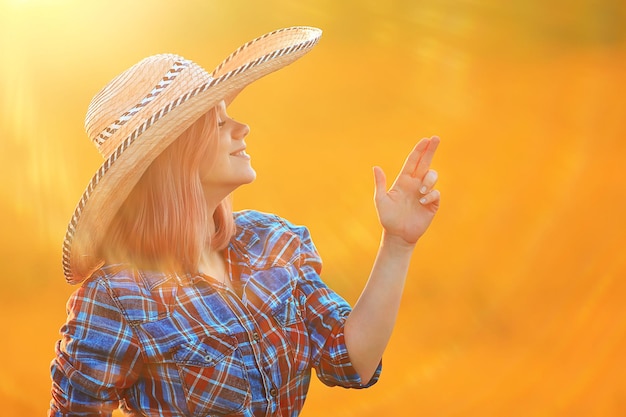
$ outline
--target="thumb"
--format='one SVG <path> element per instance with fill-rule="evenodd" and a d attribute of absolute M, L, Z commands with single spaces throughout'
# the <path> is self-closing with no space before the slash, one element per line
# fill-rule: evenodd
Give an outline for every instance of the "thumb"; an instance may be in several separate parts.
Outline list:
<path fill-rule="evenodd" d="M 373 171 L 375 184 L 374 197 L 375 201 L 380 201 L 384 196 L 386 192 L 386 177 L 383 170 L 379 166 L 374 166 Z"/>

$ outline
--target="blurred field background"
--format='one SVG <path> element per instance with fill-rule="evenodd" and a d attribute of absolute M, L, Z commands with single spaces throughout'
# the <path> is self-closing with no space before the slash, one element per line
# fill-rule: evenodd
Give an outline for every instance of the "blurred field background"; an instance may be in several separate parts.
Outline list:
<path fill-rule="evenodd" d="M 235 194 L 235 207 L 270 211 L 309 226 L 325 262 L 324 279 L 351 302 L 356 301 L 374 257 L 380 233 L 372 203 L 372 165 L 381 165 L 392 178 L 415 141 L 438 133 L 443 140 L 433 165 L 440 173 L 442 209 L 415 254 L 400 317 L 385 358 L 382 380 L 368 391 L 333 390 L 314 381 L 302 416 L 626 416 L 626 169 L 626 4 L 621 0 L 510 0 L 389 0 L 148 1 L 0 0 L 0 277 L 2 284 L 0 295 L 0 414 L 9 417 L 44 416 L 49 400 L 49 365 L 71 287 L 63 282 L 59 251 L 67 223 L 86 184 L 102 161 L 82 130 L 85 109 L 94 93 L 118 73 L 149 54 L 174 51 L 211 69 L 237 46 L 265 32 L 284 26 L 313 25 L 325 30 L 319 46 L 298 63 L 249 87 L 231 107 L 231 115 L 250 124 L 249 149 L 259 180 Z"/>

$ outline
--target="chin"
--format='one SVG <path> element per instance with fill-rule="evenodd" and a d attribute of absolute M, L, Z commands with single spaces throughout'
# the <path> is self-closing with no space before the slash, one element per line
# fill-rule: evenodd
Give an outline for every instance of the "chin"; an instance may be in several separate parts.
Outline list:
<path fill-rule="evenodd" d="M 248 184 L 252 183 L 256 178 L 256 173 L 253 169 L 249 169 L 251 170 L 246 174 L 244 178 L 242 178 L 241 185 Z"/>
<path fill-rule="evenodd" d="M 256 178 L 256 172 L 253 171 L 248 180 L 246 183 L 247 184 L 254 182 Z"/>

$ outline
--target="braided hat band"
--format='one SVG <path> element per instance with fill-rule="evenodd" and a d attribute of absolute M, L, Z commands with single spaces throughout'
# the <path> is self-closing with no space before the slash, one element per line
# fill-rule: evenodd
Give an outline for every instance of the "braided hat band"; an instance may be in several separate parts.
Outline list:
<path fill-rule="evenodd" d="M 66 280 L 74 285 L 90 277 L 104 262 L 97 257 L 99 245 L 119 208 L 152 161 L 195 121 L 223 99 L 229 104 L 244 87 L 270 73 L 290 64 L 311 50 L 319 41 L 321 30 L 309 27 L 293 27 L 274 31 L 248 42 L 236 50 L 210 74 L 198 65 L 177 55 L 167 54 L 155 55 L 144 59 L 110 81 L 92 100 L 88 108 L 85 123 L 87 134 L 105 160 L 89 183 L 80 200 L 69 223 L 63 244 L 63 270 Z"/>

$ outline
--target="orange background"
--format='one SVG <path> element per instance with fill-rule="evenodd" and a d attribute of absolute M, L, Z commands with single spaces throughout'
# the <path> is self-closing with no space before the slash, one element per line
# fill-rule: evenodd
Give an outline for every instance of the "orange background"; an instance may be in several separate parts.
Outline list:
<path fill-rule="evenodd" d="M 398 323 L 385 357 L 382 380 L 367 391 L 348 391 L 314 382 L 302 416 L 626 416 L 626 239 L 626 157 L 626 6 L 622 0 L 516 1 L 476 0 L 372 1 L 368 0 L 162 1 L 0 0 L 0 215 L 1 223 L 0 362 L 0 401 L 3 416 L 43 416 L 49 400 L 49 365 L 71 287 L 64 283 L 60 265 L 60 246 L 72 209 L 101 160 L 81 128 L 90 97 L 111 78 L 146 55 L 174 51 L 210 69 L 241 43 L 279 27 L 303 24 L 322 27 L 325 33 L 318 47 L 298 63 L 251 86 L 231 107 L 231 115 L 250 124 L 249 149 L 259 180 L 235 193 L 235 206 L 270 211 L 309 226 L 325 262 L 324 280 L 354 303 L 368 275 L 380 234 L 372 203 L 372 165 L 379 164 L 393 177 L 414 141 L 438 133 L 443 140 L 433 165 L 440 173 L 442 209 L 415 253 Z"/>

